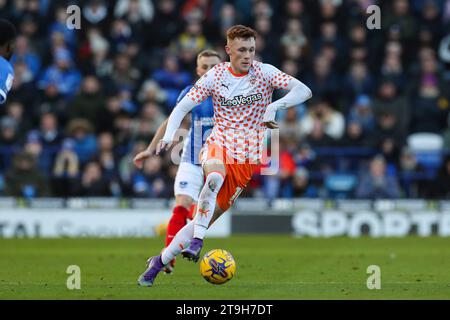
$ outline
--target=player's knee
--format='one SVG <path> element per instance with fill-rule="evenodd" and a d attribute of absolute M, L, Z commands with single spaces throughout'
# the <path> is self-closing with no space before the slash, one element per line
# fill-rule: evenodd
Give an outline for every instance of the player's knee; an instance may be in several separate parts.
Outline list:
<path fill-rule="evenodd" d="M 210 192 L 218 192 L 218 191 L 222 185 L 225 177 L 224 176 L 221 172 L 217 172 L 215 171 L 208 174 L 206 181 L 207 190 Z"/>
<path fill-rule="evenodd" d="M 203 168 L 206 175 L 207 177 L 208 173 L 209 173 L 214 171 L 219 172 L 224 176 L 226 175 L 226 172 L 225 167 L 222 161 L 217 159 L 210 159 L 203 163 Z"/>

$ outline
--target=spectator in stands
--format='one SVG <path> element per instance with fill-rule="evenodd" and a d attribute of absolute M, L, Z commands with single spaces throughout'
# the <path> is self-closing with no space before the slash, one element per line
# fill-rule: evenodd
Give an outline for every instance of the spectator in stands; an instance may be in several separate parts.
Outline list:
<path fill-rule="evenodd" d="M 101 85 L 97 77 L 91 75 L 84 78 L 81 86 L 81 90 L 75 97 L 72 103 L 69 108 L 69 112 L 70 118 L 83 118 L 87 120 L 92 123 L 95 123 L 97 119 L 101 118 L 103 115 L 99 114 L 102 108 L 106 102 L 105 98 L 101 90 Z"/>
<path fill-rule="evenodd" d="M 192 77 L 190 73 L 180 69 L 179 62 L 176 56 L 172 54 L 167 54 L 163 60 L 163 67 L 155 71 L 152 77 L 159 85 L 165 92 L 167 96 L 167 103 L 169 108 L 168 112 L 175 106 L 178 96 L 184 87 L 190 84 Z"/>
<path fill-rule="evenodd" d="M 146 80 L 142 85 L 138 94 L 138 101 L 143 104 L 147 103 L 148 102 L 153 102 L 159 105 L 164 106 L 166 102 L 167 98 L 167 97 L 166 93 L 162 90 L 158 83 L 153 80 Z"/>
<path fill-rule="evenodd" d="M 311 90 L 317 94 L 315 95 L 321 97 L 328 95 L 337 98 L 339 89 L 338 90 L 339 81 L 335 72 L 333 72 L 330 60 L 325 57 L 321 55 L 315 57 L 313 64 L 313 71 L 305 79 L 306 83 L 310 85 Z"/>
<path fill-rule="evenodd" d="M 337 111 L 332 108 L 330 102 L 324 99 L 319 98 L 316 102 L 311 105 L 308 113 L 301 121 L 301 126 L 303 134 L 311 134 L 314 128 L 318 129 L 317 123 L 321 124 L 321 129 L 330 137 L 336 140 L 341 138 L 343 136 L 345 128 L 345 121 L 343 115 Z"/>
<path fill-rule="evenodd" d="M 365 133 L 369 133 L 373 131 L 375 126 L 375 119 L 372 108 L 370 97 L 365 95 L 358 96 L 350 110 L 348 117 L 348 122 L 355 122 L 359 123 L 362 127 L 362 129 Z"/>
<path fill-rule="evenodd" d="M 123 193 L 119 172 L 119 166 L 117 153 L 115 151 L 115 144 L 113 135 L 109 132 L 105 132 L 100 134 L 97 138 L 98 150 L 97 154 L 95 158 L 100 165 L 102 170 L 102 174 L 107 181 L 109 181 L 110 189 L 113 196 L 121 196 Z"/>
<path fill-rule="evenodd" d="M 19 145 L 20 139 L 19 141 L 20 138 L 17 131 L 17 123 L 15 119 L 9 116 L 7 116 L 0 119 L 0 145 L 5 146 L 12 147 L 16 147 Z"/>
<path fill-rule="evenodd" d="M 305 167 L 309 168 L 314 162 L 316 158 L 316 155 L 309 144 L 303 142 L 299 144 L 297 143 L 298 148 L 295 148 L 294 155 L 294 159 L 297 165 L 298 166 Z"/>
<path fill-rule="evenodd" d="M 361 20 L 356 20 L 351 23 L 349 34 L 350 46 L 350 52 L 352 48 L 368 48 L 367 57 L 365 60 L 367 63 L 372 64 L 375 58 L 375 53 L 376 51 L 373 42 L 370 41 L 368 34 L 368 30 L 364 24 L 360 23 Z M 363 19 L 365 19 L 366 11 L 366 7 L 361 8 L 364 15 Z M 356 60 L 351 60 L 354 62 L 361 61 L 358 59 Z M 358 11 L 358 9 L 354 11 Z"/>
<path fill-rule="evenodd" d="M 441 133 L 446 125 L 447 115 L 449 112 L 450 106 L 449 99 L 446 92 L 439 87 L 439 80 L 436 76 L 429 74 L 429 75 L 422 77 L 420 85 L 417 91 L 413 95 L 411 108 L 412 112 L 411 126 L 410 133 L 422 132 Z"/>
<path fill-rule="evenodd" d="M 81 81 L 81 74 L 74 66 L 71 54 L 67 49 L 60 48 L 56 50 L 54 58 L 54 64 L 46 69 L 42 75 L 38 83 L 40 89 L 45 90 L 50 86 L 54 87 L 58 94 L 68 98 L 72 97 L 78 91 Z"/>
<path fill-rule="evenodd" d="M 300 20 L 296 19 L 289 19 L 286 23 L 286 28 L 285 32 L 281 35 L 280 43 L 283 48 L 294 45 L 300 47 L 300 51 L 304 51 L 308 49 L 309 43 L 307 38 L 304 33 L 302 24 Z M 303 56 L 307 52 L 304 52 Z"/>
<path fill-rule="evenodd" d="M 108 8 L 104 0 L 89 0 L 82 10 L 84 20 L 82 23 L 86 28 L 91 27 L 97 27 L 103 31 L 103 32 L 107 32 L 108 15 Z"/>
<path fill-rule="evenodd" d="M 89 161 L 84 167 L 81 178 L 81 182 L 77 180 L 78 183 L 74 186 L 72 193 L 73 196 L 94 197 L 106 197 L 112 195 L 108 181 L 105 178 L 102 173 L 101 166 L 98 162 L 94 161 Z"/>
<path fill-rule="evenodd" d="M 139 70 L 134 67 L 128 55 L 124 53 L 120 53 L 115 56 L 114 63 L 111 70 L 108 73 L 108 80 L 111 86 L 117 90 L 128 88 L 130 90 L 136 90 L 141 75 Z"/>
<path fill-rule="evenodd" d="M 444 199 L 448 199 L 450 196 L 450 156 L 447 156 L 444 160 L 441 167 L 438 172 L 436 179 L 430 183 L 430 185 L 432 192 L 431 196 L 434 198 Z"/>
<path fill-rule="evenodd" d="M 362 126 L 361 123 L 355 120 L 353 120 L 348 122 L 345 135 L 344 136 L 340 141 L 340 145 L 348 147 L 352 147 L 354 148 L 367 146 L 367 138 L 365 134 Z"/>
<path fill-rule="evenodd" d="M 450 30 L 445 37 L 441 40 L 439 47 L 439 57 L 443 64 L 444 70 L 444 76 L 447 81 L 447 84 L 450 80 Z M 450 12 L 450 2 L 448 2 L 448 11 Z M 450 21 L 448 25 L 450 26 Z M 450 18 L 450 13 L 449 15 Z"/>
<path fill-rule="evenodd" d="M 16 47 L 14 55 L 10 61 L 14 65 L 19 61 L 24 63 L 29 74 L 29 79 L 30 81 L 34 79 L 38 76 L 41 66 L 41 60 L 39 56 L 35 53 L 31 51 L 29 44 L 29 40 L 24 36 L 19 36 L 16 40 Z"/>
<path fill-rule="evenodd" d="M 160 107 L 154 103 L 150 102 L 145 104 L 142 108 L 139 119 L 136 121 L 137 133 L 140 137 L 145 137 L 149 139 L 155 134 L 160 125 L 164 122 L 165 118 L 162 112 Z"/>
<path fill-rule="evenodd" d="M 134 173 L 132 180 L 132 185 L 133 195 L 139 197 L 161 198 L 165 198 L 171 195 L 171 185 L 166 183 L 167 178 L 163 171 L 163 165 L 162 161 L 160 157 L 152 157 L 145 162 L 142 172 L 138 172 Z"/>
<path fill-rule="evenodd" d="M 116 157 L 114 151 L 115 146 L 114 143 L 114 139 L 113 135 L 109 132 L 103 132 L 98 135 L 97 140 L 97 145 L 98 147 L 97 154 L 95 157 L 100 165 L 101 165 L 102 171 L 105 177 L 109 180 L 118 180 L 118 165 Z"/>
<path fill-rule="evenodd" d="M 450 112 L 447 117 L 447 125 L 445 129 L 442 134 L 444 139 L 444 149 L 448 152 L 450 152 Z"/>
<path fill-rule="evenodd" d="M 348 103 L 352 103 L 360 97 L 365 96 L 372 94 L 374 85 L 374 81 L 372 77 L 369 73 L 366 64 L 359 62 L 353 62 L 350 66 L 350 70 L 348 75 L 346 79 L 345 90 L 344 89 L 346 101 L 348 101 Z M 346 113 L 348 108 L 347 106 L 343 111 Z"/>
<path fill-rule="evenodd" d="M 39 130 L 37 130 L 39 137 L 42 142 L 45 149 L 49 149 L 49 151 L 57 147 L 61 144 L 63 138 L 63 134 L 60 130 L 58 120 L 55 114 L 50 112 L 46 112 L 41 115 L 40 122 Z"/>
<path fill-rule="evenodd" d="M 11 92 L 9 96 L 10 101 L 14 100 L 20 102 L 25 106 L 27 110 L 32 111 L 34 105 L 36 101 L 37 91 L 32 74 L 28 67 L 24 61 L 19 60 L 15 62 L 14 67 L 15 76 L 14 79 Z M 30 114 L 34 114 L 31 111 Z"/>
<path fill-rule="evenodd" d="M 12 118 L 7 116 L 0 119 L 0 151 L 1 149 L 0 158 L 0 170 L 4 172 L 9 168 L 12 163 L 12 159 L 13 155 L 16 151 L 20 149 L 20 140 L 17 133 L 17 122 Z"/>
<path fill-rule="evenodd" d="M 283 189 L 288 189 L 292 179 L 292 177 L 296 169 L 296 164 L 294 159 L 289 149 L 289 136 L 280 136 L 279 142 L 277 145 L 273 145 L 271 151 L 271 155 L 277 154 L 279 158 L 272 157 L 273 161 L 278 161 L 278 165 L 279 169 L 276 175 L 269 175 L 263 176 L 263 185 L 264 195 L 266 199 L 274 199 L 280 197 L 283 192 Z"/>
<path fill-rule="evenodd" d="M 176 52 L 179 56 L 184 69 L 190 69 L 192 64 L 195 62 L 196 57 L 199 52 L 205 49 L 208 45 L 206 38 L 204 35 L 203 28 L 201 22 L 195 19 L 191 19 L 186 22 L 185 30 L 175 39 L 171 45 L 172 52 Z"/>
<path fill-rule="evenodd" d="M 443 17 L 442 18 L 444 27 L 446 27 L 450 26 L 450 2 L 447 0 L 446 1 L 442 6 Z"/>
<path fill-rule="evenodd" d="M 373 107 L 375 116 L 378 118 L 383 114 L 390 113 L 394 115 L 397 121 L 397 125 L 403 134 L 406 134 L 410 121 L 410 109 L 408 105 L 407 101 L 405 97 L 400 95 L 396 86 L 392 81 L 388 80 L 383 80 L 378 89 L 378 93 L 377 97 L 373 101 Z"/>
<path fill-rule="evenodd" d="M 369 172 L 365 174 L 360 178 L 358 186 L 356 192 L 356 197 L 364 199 L 376 199 L 393 198 L 397 198 L 401 196 L 399 185 L 397 179 L 393 176 L 387 175 L 386 170 L 386 162 L 383 157 L 379 156 L 373 158 L 370 164 Z"/>
<path fill-rule="evenodd" d="M 110 44 L 107 39 L 101 31 L 95 28 L 90 28 L 92 29 L 87 29 L 86 41 L 82 49 L 87 51 L 80 54 L 80 63 L 84 64 L 84 70 L 92 70 L 98 77 L 102 77 L 107 75 L 110 70 L 110 62 L 108 59 L 108 55 L 110 51 Z"/>
<path fill-rule="evenodd" d="M 430 37 L 430 44 L 433 48 L 437 48 L 439 39 L 443 36 L 443 31 L 441 18 L 440 9 L 435 0 L 426 0 L 421 10 L 420 28 L 419 39 L 423 33 L 427 33 L 426 37 Z"/>
<path fill-rule="evenodd" d="M 116 127 L 116 120 L 121 113 L 124 113 L 121 106 L 121 100 L 117 94 L 113 95 L 107 97 L 105 105 L 101 108 L 99 113 L 100 117 L 98 117 L 95 123 L 96 132 L 107 132 L 105 131 L 112 132 L 115 136 L 119 130 Z"/>
<path fill-rule="evenodd" d="M 40 25 L 39 18 L 33 15 L 25 14 L 18 19 L 19 29 L 21 34 L 28 38 L 30 41 L 30 46 L 35 49 L 39 52 L 45 51 L 45 45 L 42 41 L 42 34 L 38 31 L 41 31 Z"/>
<path fill-rule="evenodd" d="M 284 117 L 280 122 L 280 134 L 281 136 L 292 137 L 298 140 L 300 139 L 302 135 L 302 131 L 298 117 L 299 108 L 290 108 L 286 110 L 286 113 Z"/>
<path fill-rule="evenodd" d="M 136 135 L 135 121 L 129 113 L 125 112 L 120 112 L 116 117 L 114 121 L 115 141 L 117 148 L 129 148 L 130 142 Z"/>
<path fill-rule="evenodd" d="M 286 73 L 293 76 L 294 77 L 301 77 L 301 73 L 305 72 L 304 71 L 304 66 L 302 66 L 300 65 L 300 61 L 296 61 L 291 59 L 286 59 L 282 61 L 281 70 Z"/>
<path fill-rule="evenodd" d="M 180 19 L 178 11 L 178 3 L 174 0 L 167 0 L 163 1 L 156 1 L 157 8 L 156 9 L 155 17 L 151 24 L 150 30 L 158 30 L 158 32 L 146 34 L 147 47 L 153 48 L 155 47 L 166 48 L 170 43 L 176 37 L 180 30 Z"/>
<path fill-rule="evenodd" d="M 130 191 L 132 188 L 132 178 L 136 171 L 136 168 L 133 163 L 133 159 L 137 153 L 144 151 L 148 145 L 148 140 L 138 140 L 133 143 L 131 148 L 129 152 L 120 159 L 119 164 L 119 172 L 121 183 L 123 188 L 127 194 L 132 194 L 132 191 Z"/>
<path fill-rule="evenodd" d="M 386 44 L 385 49 L 385 54 L 383 62 L 381 66 L 380 73 L 380 80 L 394 83 L 397 88 L 401 91 L 406 89 L 407 81 L 405 71 L 402 64 L 401 59 L 402 59 L 403 49 L 399 41 L 391 41 Z"/>
<path fill-rule="evenodd" d="M 5 195 L 9 196 L 30 198 L 51 196 L 46 176 L 38 169 L 37 170 L 35 159 L 31 154 L 24 152 L 20 152 L 14 156 L 12 168 L 5 174 Z"/>
<path fill-rule="evenodd" d="M 423 171 L 423 167 L 419 164 L 415 155 L 408 147 L 404 147 L 402 150 L 400 160 L 400 169 L 402 173 L 415 173 Z"/>
<path fill-rule="evenodd" d="M 428 182 L 423 179 L 425 172 L 425 168 L 418 162 L 415 154 L 408 147 L 404 147 L 401 153 L 399 164 L 399 177 L 401 177 L 401 184 L 406 196 L 409 198 L 412 197 L 428 197 L 430 193 Z"/>
<path fill-rule="evenodd" d="M 393 0 L 390 8 L 386 8 L 385 12 L 386 14 L 382 16 L 382 30 L 388 30 L 388 36 L 395 36 L 407 47 L 411 45 L 414 41 L 417 30 L 417 23 L 411 11 L 410 6 L 408 0 Z"/>
<path fill-rule="evenodd" d="M 26 139 L 24 146 L 24 151 L 29 154 L 33 156 L 39 170 L 43 173 L 48 176 L 51 172 L 53 163 L 53 154 L 44 149 L 44 147 L 39 135 L 36 131 L 31 131 L 28 135 Z"/>
<path fill-rule="evenodd" d="M 63 141 L 61 149 L 57 154 L 55 160 L 52 175 L 52 188 L 55 196 L 62 197 L 68 197 L 73 195 L 73 186 L 77 184 L 80 177 L 80 165 L 78 157 L 74 149 L 75 143 L 72 139 L 68 138 Z"/>
<path fill-rule="evenodd" d="M 306 141 L 310 146 L 314 148 L 321 147 L 331 147 L 336 145 L 337 141 L 328 134 L 327 135 L 326 130 L 323 122 L 317 119 L 314 119 L 312 124 L 312 128 L 310 132 L 306 137 Z"/>
<path fill-rule="evenodd" d="M 238 13 L 236 10 L 234 5 L 230 3 L 224 3 L 221 7 L 218 19 L 219 21 L 219 33 L 222 38 L 226 38 L 226 33 L 228 29 L 234 25 L 239 24 L 237 23 L 238 19 Z"/>
<path fill-rule="evenodd" d="M 50 24 L 49 31 L 50 36 L 52 36 L 56 33 L 59 33 L 63 35 L 64 42 L 67 44 L 71 51 L 76 49 L 77 39 L 76 30 L 67 28 L 67 7 L 61 5 L 56 8 L 55 17 L 55 21 Z"/>
<path fill-rule="evenodd" d="M 17 131 L 23 133 L 27 132 L 32 126 L 31 119 L 32 118 L 27 116 L 25 112 L 23 104 L 19 101 L 10 101 L 6 106 L 6 115 L 10 117 L 14 120 L 17 125 Z"/>
<path fill-rule="evenodd" d="M 88 121 L 84 119 L 74 119 L 69 122 L 66 129 L 68 137 L 74 139 L 74 149 L 82 165 L 86 164 L 88 161 L 92 159 L 95 154 L 97 150 L 97 144 L 96 139 L 93 133 L 93 128 L 92 124 Z"/>
<path fill-rule="evenodd" d="M 318 197 L 319 192 L 314 184 L 310 181 L 309 177 L 309 173 L 304 167 L 300 167 L 296 169 L 292 178 L 292 190 L 289 190 L 289 193 L 285 193 L 284 195 L 290 198 L 314 198 Z"/>
<path fill-rule="evenodd" d="M 129 22 L 135 36 L 142 36 L 145 31 L 149 23 L 153 20 L 155 13 L 153 2 L 150 0 L 118 0 L 115 7 L 114 14 L 116 18 L 124 19 Z"/>
<path fill-rule="evenodd" d="M 310 31 L 312 16 L 306 13 L 305 7 L 304 0 L 287 0 L 284 4 L 283 11 L 283 15 L 278 19 L 282 21 L 282 17 L 286 17 L 286 21 L 292 19 L 296 20 L 301 21 L 302 25 L 306 35 L 310 35 L 311 29 Z"/>
<path fill-rule="evenodd" d="M 319 54 L 321 51 L 324 45 L 330 45 L 336 48 L 338 55 L 343 54 L 344 50 L 344 44 L 342 39 L 338 31 L 338 26 L 334 20 L 330 19 L 326 19 L 322 21 L 319 27 L 320 29 L 320 34 L 316 39 L 313 45 L 313 54 Z M 324 5 L 326 1 L 321 4 Z"/>
<path fill-rule="evenodd" d="M 130 25 L 127 20 L 123 19 L 117 19 L 112 22 L 109 37 L 113 41 L 110 41 L 111 47 L 111 51 L 114 53 L 123 52 L 126 46 L 132 41 L 133 35 L 133 31 Z"/>
<path fill-rule="evenodd" d="M 274 47 L 277 42 L 278 35 L 274 34 L 273 28 L 270 16 L 261 15 L 254 21 L 254 26 L 256 33 L 257 31 L 256 50 L 260 56 L 259 60 L 268 63 L 275 64 L 279 65 L 279 53 L 278 46 Z M 272 50 L 268 50 L 268 47 L 272 47 Z"/>
<path fill-rule="evenodd" d="M 377 118 L 376 134 L 370 136 L 369 139 L 368 144 L 372 147 L 378 150 L 384 156 L 386 161 L 391 164 L 397 165 L 400 153 L 400 151 L 406 142 L 406 137 L 403 130 L 398 126 L 398 120 L 394 112 L 385 111 L 384 113 L 380 114 Z"/>

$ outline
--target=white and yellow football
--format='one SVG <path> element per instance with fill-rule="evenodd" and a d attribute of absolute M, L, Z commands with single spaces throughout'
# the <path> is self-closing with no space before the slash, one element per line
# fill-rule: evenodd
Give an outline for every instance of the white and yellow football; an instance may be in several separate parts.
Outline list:
<path fill-rule="evenodd" d="M 223 284 L 227 282 L 232 279 L 235 274 L 236 270 L 236 263 L 232 255 L 228 251 L 221 249 L 215 249 L 206 253 L 203 257 L 200 263 L 200 272 L 203 278 L 210 283 L 215 284 Z"/>

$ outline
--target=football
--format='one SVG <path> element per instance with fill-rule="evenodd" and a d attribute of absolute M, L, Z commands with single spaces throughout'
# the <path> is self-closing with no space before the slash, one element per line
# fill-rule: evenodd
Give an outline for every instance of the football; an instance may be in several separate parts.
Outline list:
<path fill-rule="evenodd" d="M 210 283 L 215 284 L 223 284 L 227 282 L 232 279 L 235 274 L 236 270 L 236 263 L 232 255 L 228 251 L 221 249 L 215 249 L 206 253 L 203 257 L 200 263 L 200 272 L 203 278 Z"/>

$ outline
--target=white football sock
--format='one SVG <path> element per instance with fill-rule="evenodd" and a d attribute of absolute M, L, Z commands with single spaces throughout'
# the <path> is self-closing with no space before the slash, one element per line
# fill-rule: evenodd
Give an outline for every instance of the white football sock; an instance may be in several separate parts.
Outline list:
<path fill-rule="evenodd" d="M 162 264 L 166 265 L 179 254 L 180 254 L 183 249 L 189 246 L 191 240 L 192 240 L 194 232 L 194 221 L 191 221 L 183 227 L 175 236 L 172 241 L 167 248 L 164 249 L 161 255 Z"/>
<path fill-rule="evenodd" d="M 213 217 L 218 193 L 222 186 L 224 181 L 223 175 L 218 172 L 210 172 L 207 177 L 205 183 L 199 196 L 198 204 L 197 205 L 196 214 L 193 220 L 195 224 L 193 238 L 203 239 L 206 233 L 206 231 L 212 218 Z"/>

